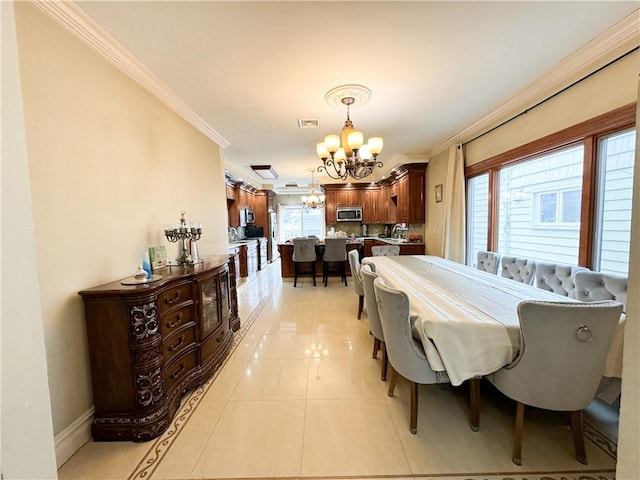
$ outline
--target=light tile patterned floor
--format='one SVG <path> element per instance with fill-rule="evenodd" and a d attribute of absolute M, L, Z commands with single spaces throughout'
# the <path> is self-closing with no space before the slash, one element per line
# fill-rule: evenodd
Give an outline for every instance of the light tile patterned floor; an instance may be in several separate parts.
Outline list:
<path fill-rule="evenodd" d="M 365 314 L 357 321 L 357 298 L 351 285 L 346 288 L 332 277 L 327 288 L 313 286 L 309 279 L 300 280 L 296 289 L 290 281 L 281 281 L 278 262 L 259 273 L 257 279 L 239 286 L 239 304 L 242 327 L 235 338 L 232 352 L 223 366 L 210 381 L 186 395 L 170 429 L 156 440 L 142 444 L 126 442 L 87 443 L 59 471 L 59 479 L 124 479 L 135 480 L 271 478 L 420 478 L 458 480 L 572 480 L 580 478 L 606 480 L 615 478 L 615 444 L 590 422 L 587 426 L 589 466 L 583 466 L 574 459 L 571 433 L 563 416 L 529 408 L 526 413 L 522 468 L 510 462 L 515 405 L 483 383 L 480 432 L 469 430 L 466 388 L 420 386 L 418 434 L 408 433 L 409 404 L 407 383 L 400 380 L 394 397 L 387 397 L 387 383 L 380 380 L 380 360 L 371 359 L 372 342 Z"/>

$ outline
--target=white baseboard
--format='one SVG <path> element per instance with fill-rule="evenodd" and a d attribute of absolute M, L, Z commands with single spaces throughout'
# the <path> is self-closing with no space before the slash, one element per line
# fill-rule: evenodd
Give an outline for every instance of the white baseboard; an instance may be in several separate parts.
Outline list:
<path fill-rule="evenodd" d="M 91 433 L 91 423 L 95 409 L 93 407 L 78 418 L 64 430 L 54 437 L 57 468 L 59 468 L 88 441 L 92 438 Z"/>

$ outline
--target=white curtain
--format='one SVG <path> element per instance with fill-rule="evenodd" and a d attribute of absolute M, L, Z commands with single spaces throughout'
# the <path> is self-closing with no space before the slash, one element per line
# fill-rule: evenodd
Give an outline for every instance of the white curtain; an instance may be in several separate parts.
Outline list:
<path fill-rule="evenodd" d="M 444 187 L 443 197 L 445 210 L 443 234 L 443 257 L 465 265 L 466 229 L 465 196 L 464 162 L 464 156 L 462 144 L 455 144 L 450 146 L 446 183 Z"/>

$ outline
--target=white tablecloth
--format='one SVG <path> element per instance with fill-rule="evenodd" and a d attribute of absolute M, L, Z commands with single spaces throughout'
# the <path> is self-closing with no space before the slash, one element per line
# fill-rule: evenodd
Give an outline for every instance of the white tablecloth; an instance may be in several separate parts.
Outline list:
<path fill-rule="evenodd" d="M 573 302 L 577 301 L 553 293 L 478 270 L 437 257 L 416 255 L 391 257 L 366 257 L 362 262 L 373 264 L 376 272 L 390 287 L 405 291 L 409 296 L 411 304 L 411 314 L 414 332 L 422 340 L 431 368 L 436 371 L 446 371 L 453 385 L 458 385 L 470 378 L 491 373 L 510 363 L 517 356 L 520 340 L 520 331 L 516 305 L 525 300 Z"/>

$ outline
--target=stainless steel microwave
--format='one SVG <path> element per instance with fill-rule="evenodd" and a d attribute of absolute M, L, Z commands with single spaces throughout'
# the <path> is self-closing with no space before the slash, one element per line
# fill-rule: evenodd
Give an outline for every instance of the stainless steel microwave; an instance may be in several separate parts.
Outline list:
<path fill-rule="evenodd" d="M 350 206 L 348 207 L 337 207 L 337 222 L 344 222 L 348 221 L 355 222 L 362 222 L 362 207 L 354 206 Z"/>
<path fill-rule="evenodd" d="M 251 209 L 247 207 L 245 208 L 240 209 L 240 224 L 241 226 L 252 225 L 255 221 L 255 215 L 252 209 Z"/>

